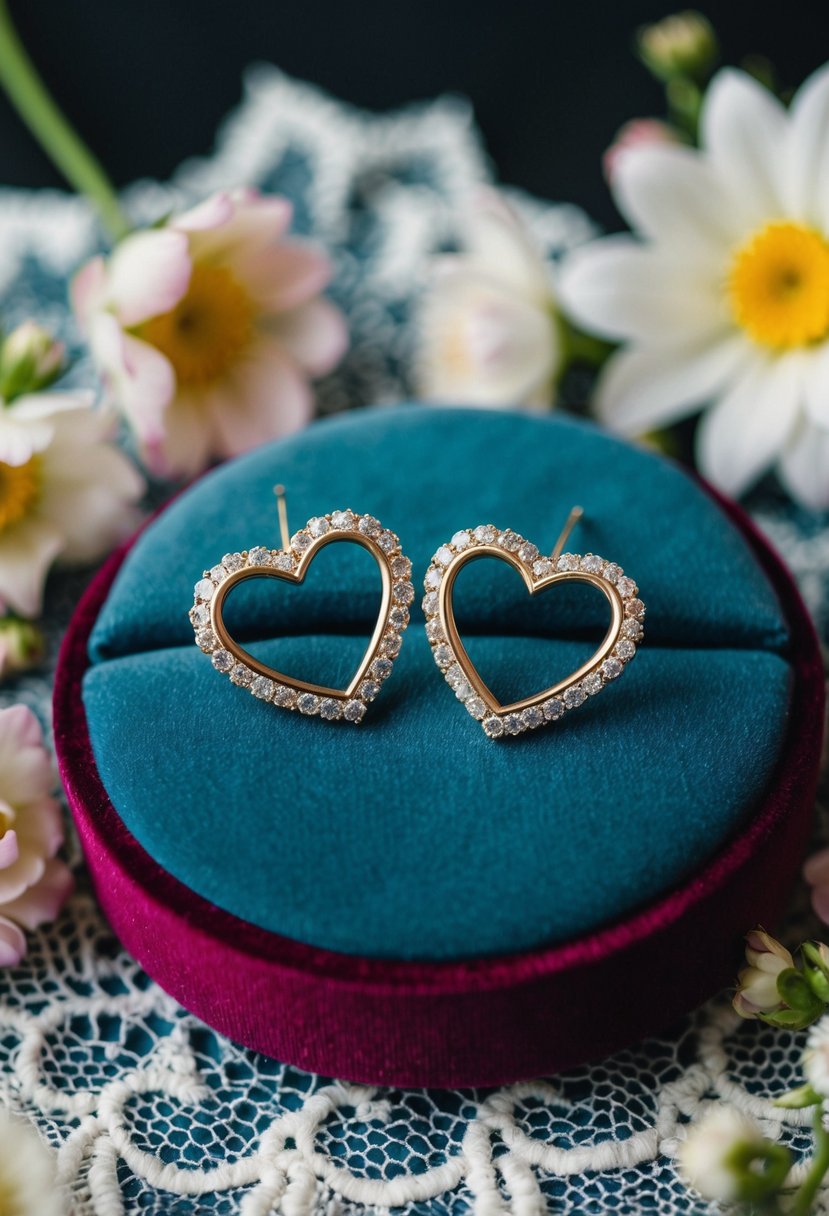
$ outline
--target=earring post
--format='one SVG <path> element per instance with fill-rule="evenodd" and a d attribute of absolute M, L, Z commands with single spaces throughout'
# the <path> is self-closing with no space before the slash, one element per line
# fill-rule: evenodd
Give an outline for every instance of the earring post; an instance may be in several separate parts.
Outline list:
<path fill-rule="evenodd" d="M 289 531 L 285 487 L 281 484 L 274 485 L 274 492 L 276 496 L 282 545 L 283 550 L 288 551 L 290 548 L 290 533 Z"/>
<path fill-rule="evenodd" d="M 551 554 L 551 560 L 555 561 L 559 557 L 570 534 L 577 523 L 584 516 L 584 511 L 583 507 L 577 505 L 572 508 L 566 520 L 563 528 L 555 544 L 555 546 Z"/>

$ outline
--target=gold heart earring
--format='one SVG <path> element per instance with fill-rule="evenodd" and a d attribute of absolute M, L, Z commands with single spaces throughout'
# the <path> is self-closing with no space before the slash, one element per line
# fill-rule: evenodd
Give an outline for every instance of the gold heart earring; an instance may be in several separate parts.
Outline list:
<path fill-rule="evenodd" d="M 194 606 L 189 613 L 199 647 L 210 656 L 215 669 L 262 701 L 329 721 L 342 720 L 358 724 L 392 671 L 394 661 L 401 648 L 402 634 L 409 622 L 409 607 L 414 597 L 410 561 L 402 553 L 398 537 L 370 515 L 358 515 L 348 509 L 313 518 L 291 537 L 289 533 L 284 487 L 276 485 L 282 548 L 277 551 L 260 546 L 226 555 L 195 584 Z M 381 604 L 372 637 L 351 682 L 343 689 L 324 687 L 286 675 L 255 659 L 234 640 L 224 623 L 224 601 L 233 587 L 250 578 L 274 578 L 301 585 L 314 556 L 328 544 L 344 541 L 359 545 L 373 556 L 380 570 L 382 583 Z"/>
<path fill-rule="evenodd" d="M 538 547 L 510 530 L 502 531 L 490 524 L 456 532 L 450 541 L 438 549 L 425 576 L 423 610 L 426 617 L 426 632 L 436 664 L 472 717 L 480 721 L 488 738 L 496 739 L 554 723 L 623 674 L 642 638 L 645 609 L 635 582 L 616 564 L 593 554 L 561 553 L 568 536 L 584 512 L 580 506 L 573 508 L 549 558 L 540 554 Z M 470 562 L 486 557 L 500 558 L 519 572 L 531 596 L 559 583 L 581 582 L 598 588 L 611 605 L 611 621 L 605 637 L 593 655 L 568 677 L 536 694 L 507 705 L 501 704 L 479 675 L 460 638 L 453 609 L 453 589 L 459 571 Z"/>

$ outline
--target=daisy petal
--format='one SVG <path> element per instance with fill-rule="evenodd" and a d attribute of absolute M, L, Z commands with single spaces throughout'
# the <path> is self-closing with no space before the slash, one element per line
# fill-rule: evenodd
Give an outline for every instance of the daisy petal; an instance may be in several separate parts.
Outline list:
<path fill-rule="evenodd" d="M 117 313 L 120 323 L 127 327 L 135 326 L 151 317 L 170 312 L 185 294 L 190 280 L 191 266 L 187 237 L 182 233 L 169 229 L 141 231 L 129 236 L 117 245 L 109 264 L 108 289 L 109 298 Z"/>
<path fill-rule="evenodd" d="M 0 915 L 0 967 L 16 966 L 26 953 L 26 943 L 24 934 L 18 926 Z"/>
<path fill-rule="evenodd" d="M 742 336 L 736 334 L 716 343 L 678 344 L 635 348 L 615 353 L 605 366 L 597 385 L 596 405 L 600 418 L 614 429 L 626 434 L 636 435 L 686 416 L 716 396 L 730 383 L 752 356 L 751 348 Z"/>
<path fill-rule="evenodd" d="M 769 90 L 746 73 L 732 69 L 724 69 L 717 73 L 707 90 L 701 119 L 702 143 L 721 178 L 729 183 L 733 194 L 732 207 L 739 208 L 747 225 L 759 224 L 782 212 L 783 190 L 781 167 L 787 120 L 783 106 Z"/>
<path fill-rule="evenodd" d="M 800 423 L 783 452 L 778 467 L 778 473 L 785 487 L 795 500 L 815 511 L 829 509 L 829 429 L 817 427 L 805 417 L 801 417 Z M 825 888 L 828 898 L 829 888 Z"/>
<path fill-rule="evenodd" d="M 774 463 L 795 426 L 800 405 L 803 376 L 803 361 L 797 353 L 778 357 L 759 357 L 722 398 L 703 417 L 697 435 L 697 456 L 700 470 L 717 488 L 734 497 L 739 496 L 765 471 Z"/>
<path fill-rule="evenodd" d="M 63 548 L 63 539 L 59 529 L 30 517 L 0 536 L 0 598 L 23 616 L 30 617 L 38 616 L 42 610 L 42 598 L 45 579 L 51 565 Z"/>
<path fill-rule="evenodd" d="M 786 199 L 789 213 L 796 218 L 824 229 L 829 228 L 829 89 L 829 63 L 810 76 L 798 91 L 791 106 L 786 164 Z"/>
<path fill-rule="evenodd" d="M 822 427 L 829 428 L 829 342 L 825 342 L 807 353 L 804 371 L 804 391 L 806 410 L 813 422 Z"/>
<path fill-rule="evenodd" d="M 318 376 L 328 373 L 340 360 L 348 347 L 348 333 L 344 317 L 340 311 L 324 299 L 316 299 L 290 312 L 276 318 L 272 331 L 288 354 L 311 376 Z"/>
<path fill-rule="evenodd" d="M 36 884 L 30 887 L 16 899 L 2 904 L 2 913 L 29 930 L 34 930 L 38 925 L 54 920 L 74 888 L 74 880 L 71 872 L 64 862 L 57 859 L 52 859 L 47 862 L 42 875 Z"/>

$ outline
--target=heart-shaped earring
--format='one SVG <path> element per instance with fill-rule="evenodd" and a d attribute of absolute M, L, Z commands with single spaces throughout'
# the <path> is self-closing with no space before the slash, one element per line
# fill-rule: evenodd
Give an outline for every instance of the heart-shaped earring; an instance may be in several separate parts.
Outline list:
<path fill-rule="evenodd" d="M 487 736 L 495 739 L 543 726 L 558 720 L 622 675 L 642 638 L 645 607 L 638 595 L 637 584 L 616 564 L 593 554 L 561 553 L 568 536 L 584 511 L 574 506 L 549 558 L 540 554 L 538 547 L 510 530 L 502 531 L 490 524 L 456 532 L 450 541 L 438 549 L 426 574 L 423 610 L 426 617 L 426 632 L 436 664 L 472 717 L 480 721 Z M 536 694 L 503 706 L 483 681 L 466 650 L 458 632 L 453 609 L 453 589 L 457 575 L 467 563 L 485 557 L 496 557 L 518 570 L 531 596 L 559 583 L 578 582 L 598 587 L 610 604 L 612 621 L 603 640 L 592 656 L 566 678 Z"/>
<path fill-rule="evenodd" d="M 331 721 L 342 720 L 358 724 L 390 674 L 402 644 L 402 635 L 409 621 L 409 607 L 414 597 L 410 561 L 402 554 L 398 537 L 370 515 L 357 515 L 348 508 L 310 519 L 306 526 L 290 537 L 283 486 L 276 486 L 282 544 L 280 551 L 261 547 L 227 554 L 195 584 L 195 603 L 189 614 L 199 648 L 211 656 L 214 668 L 259 699 L 287 709 Z M 223 610 L 227 594 L 242 581 L 253 578 L 275 578 L 295 584 L 302 584 L 309 566 L 320 549 L 329 544 L 343 541 L 358 544 L 375 557 L 382 579 L 381 604 L 373 634 L 361 662 L 347 688 L 339 689 L 320 686 L 286 675 L 258 661 L 235 641 L 225 626 Z"/>

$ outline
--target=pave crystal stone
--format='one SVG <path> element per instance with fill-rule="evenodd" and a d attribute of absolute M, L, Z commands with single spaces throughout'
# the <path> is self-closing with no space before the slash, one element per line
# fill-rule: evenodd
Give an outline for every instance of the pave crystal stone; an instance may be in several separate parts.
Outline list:
<path fill-rule="evenodd" d="M 263 547 L 255 547 L 249 551 L 248 558 L 248 564 L 252 566 L 260 566 L 269 562 L 271 552 Z"/>
<path fill-rule="evenodd" d="M 472 717 L 478 720 L 483 719 L 487 712 L 487 708 L 484 702 L 480 697 L 473 695 L 465 701 L 465 707 Z"/>
<path fill-rule="evenodd" d="M 411 573 L 411 563 L 409 559 L 404 556 L 400 555 L 393 559 L 391 563 L 392 576 L 399 579 L 408 579 Z"/>
<path fill-rule="evenodd" d="M 382 530 L 382 526 L 377 519 L 369 515 L 362 516 L 358 523 L 358 529 L 361 534 L 370 538 L 375 539 L 379 536 Z M 359 704 L 359 702 L 352 702 L 352 704 Z"/>
<path fill-rule="evenodd" d="M 586 572 L 599 574 L 602 570 L 605 563 L 602 558 L 593 554 L 587 554 L 581 558 L 581 569 Z"/>
<path fill-rule="evenodd" d="M 615 563 L 610 562 L 606 565 L 603 572 L 603 576 L 605 580 L 615 585 L 623 574 L 622 568 Z"/>
<path fill-rule="evenodd" d="M 308 521 L 307 527 L 312 537 L 317 538 L 321 537 L 330 531 L 330 525 L 328 521 L 325 517 L 315 517 Z"/>
<path fill-rule="evenodd" d="M 447 566 L 452 560 L 454 555 L 452 549 L 447 546 L 441 546 L 436 553 L 433 561 L 439 566 Z"/>
<path fill-rule="evenodd" d="M 276 569 L 291 571 L 294 567 L 294 559 L 292 555 L 288 553 L 281 552 L 276 554 L 272 560 L 272 564 Z"/>
<path fill-rule="evenodd" d="M 380 692 L 380 685 L 372 680 L 365 680 L 361 682 L 358 690 L 359 694 L 365 701 L 373 701 Z"/>
<path fill-rule="evenodd" d="M 473 534 L 476 541 L 482 544 L 490 544 L 494 543 L 498 535 L 497 530 L 493 525 L 482 525 L 475 528 Z M 494 720 L 500 722 L 499 717 Z"/>
<path fill-rule="evenodd" d="M 410 615 L 407 608 L 401 606 L 397 606 L 391 610 L 389 617 L 389 623 L 394 629 L 401 630 L 406 627 L 410 619 Z"/>
<path fill-rule="evenodd" d="M 538 556 L 539 551 L 537 546 L 530 542 L 525 541 L 518 550 L 518 555 L 521 560 L 528 564 L 533 563 Z"/>
<path fill-rule="evenodd" d="M 348 722 L 359 723 L 365 714 L 366 710 L 365 704 L 359 700 L 353 699 L 346 702 L 343 708 L 343 716 Z"/>
<path fill-rule="evenodd" d="M 295 707 L 297 700 L 297 694 L 295 690 L 287 686 L 276 684 L 272 700 L 276 705 L 287 708 Z"/>
<path fill-rule="evenodd" d="M 538 706 L 533 706 L 526 709 L 522 712 L 522 722 L 525 729 L 535 729 L 544 723 L 544 715 L 542 709 Z"/>
<path fill-rule="evenodd" d="M 409 582 L 400 582 L 393 585 L 393 596 L 396 601 L 409 605 L 414 600 L 415 594 L 413 584 Z"/>
<path fill-rule="evenodd" d="M 386 634 L 382 641 L 382 649 L 383 653 L 391 658 L 395 658 L 399 654 L 402 644 L 402 640 L 398 634 L 394 633 Z"/>
<path fill-rule="evenodd" d="M 581 681 L 581 686 L 588 695 L 595 695 L 601 691 L 603 687 L 603 682 L 600 674 L 596 671 L 589 674 Z"/>
<path fill-rule="evenodd" d="M 455 663 L 449 667 L 445 673 L 445 677 L 450 686 L 454 688 L 458 686 L 465 678 L 462 670 L 458 664 Z"/>
<path fill-rule="evenodd" d="M 436 590 L 440 585 L 442 577 L 442 572 L 436 567 L 430 567 L 427 572 L 424 581 L 425 586 L 431 590 Z"/>
<path fill-rule="evenodd" d="M 213 567 L 210 572 L 210 578 L 215 583 L 221 583 L 226 576 L 227 572 L 222 564 Z"/>
<path fill-rule="evenodd" d="M 457 550 L 461 550 L 469 546 L 471 542 L 470 533 L 464 529 L 455 533 L 451 539 L 451 545 Z"/>
<path fill-rule="evenodd" d="M 376 680 L 383 681 L 389 677 L 393 668 L 393 663 L 387 658 L 378 658 L 372 662 L 370 669 L 372 675 Z"/>
<path fill-rule="evenodd" d="M 553 566 L 550 558 L 541 558 L 533 562 L 533 573 L 537 576 L 544 577 L 553 572 Z"/>
<path fill-rule="evenodd" d="M 618 592 L 623 598 L 627 598 L 635 596 L 637 589 L 636 583 L 631 579 L 627 577 L 623 577 L 617 580 L 616 587 Z"/>
<path fill-rule="evenodd" d="M 212 651 L 217 647 L 217 640 L 211 628 L 207 627 L 199 630 L 196 635 L 196 640 L 197 644 L 202 650 L 207 652 Z"/>
<path fill-rule="evenodd" d="M 355 524 L 355 518 L 353 514 L 349 509 L 344 511 L 336 511 L 331 514 L 331 526 L 336 530 L 349 530 L 353 528 Z"/>
<path fill-rule="evenodd" d="M 390 532 L 384 530 L 379 537 L 377 542 L 384 553 L 389 554 L 397 547 L 397 538 Z"/>
<path fill-rule="evenodd" d="M 562 572 L 569 572 L 579 570 L 580 560 L 578 555 L 570 553 L 565 553 L 560 556 L 557 561 L 556 566 L 557 571 Z"/>
<path fill-rule="evenodd" d="M 493 738 L 500 738 L 504 732 L 504 727 L 502 719 L 495 715 L 491 715 L 483 720 L 483 728 L 488 737 Z"/>
<path fill-rule="evenodd" d="M 635 641 L 641 640 L 643 634 L 643 628 L 639 620 L 634 617 L 628 617 L 622 622 L 621 632 L 623 637 Z"/>
<path fill-rule="evenodd" d="M 191 617 L 194 627 L 202 628 L 210 623 L 210 610 L 208 606 L 204 604 L 197 604 L 191 611 Z"/>
<path fill-rule="evenodd" d="M 331 721 L 339 719 L 342 715 L 342 707 L 339 701 L 333 698 L 325 698 L 320 702 L 319 709 L 320 718 Z"/>
<path fill-rule="evenodd" d="M 561 718 L 565 711 L 565 706 L 560 698 L 555 697 L 547 700 L 542 704 L 541 708 L 546 721 L 555 721 Z"/>
<path fill-rule="evenodd" d="M 513 531 L 507 528 L 498 538 L 498 544 L 503 548 L 512 552 L 518 551 L 523 542 L 523 538 Z"/>
<path fill-rule="evenodd" d="M 633 641 L 627 639 L 623 639 L 619 641 L 614 649 L 615 656 L 624 662 L 626 662 L 633 658 L 636 652 L 636 647 Z"/>
<path fill-rule="evenodd" d="M 307 531 L 301 530 L 294 534 L 291 540 L 291 545 L 292 549 L 299 553 L 305 552 L 309 548 L 312 543 L 312 538 Z"/>
<path fill-rule="evenodd" d="M 215 669 L 221 672 L 229 672 L 234 666 L 235 661 L 232 655 L 227 651 L 223 649 L 218 649 L 213 652 L 211 661 Z"/>
<path fill-rule="evenodd" d="M 522 732 L 524 728 L 521 715 L 517 713 L 506 715 L 503 721 L 505 732 L 509 735 L 515 736 Z"/>
<path fill-rule="evenodd" d="M 623 665 L 621 661 L 612 657 L 606 660 L 602 665 L 601 670 L 603 677 L 608 680 L 614 679 L 621 675 L 623 670 Z"/>
<path fill-rule="evenodd" d="M 471 697 L 473 696 L 473 689 L 467 680 L 463 679 L 454 686 L 455 695 L 460 701 L 465 702 Z"/>
<path fill-rule="evenodd" d="M 452 662 L 454 657 L 451 649 L 448 645 L 440 644 L 435 647 L 433 653 L 436 664 L 442 668 L 447 666 Z"/>
<path fill-rule="evenodd" d="M 212 597 L 215 590 L 214 583 L 208 578 L 203 578 L 195 584 L 194 592 L 196 600 L 209 601 Z"/>
<path fill-rule="evenodd" d="M 563 695 L 563 701 L 567 709 L 572 709 L 580 706 L 587 700 L 587 693 L 579 685 L 566 690 Z"/>
<path fill-rule="evenodd" d="M 308 693 L 304 693 L 298 696 L 297 703 L 297 707 L 302 714 L 309 715 L 313 715 L 319 713 L 320 703 L 320 698 L 314 694 Z"/>
<path fill-rule="evenodd" d="M 429 641 L 433 643 L 445 640 L 445 634 L 442 626 L 439 620 L 434 619 L 427 622 L 426 627 L 426 634 Z"/>
<path fill-rule="evenodd" d="M 641 619 L 645 614 L 645 604 L 638 598 L 628 599 L 625 605 L 625 612 L 626 616 Z"/>
<path fill-rule="evenodd" d="M 237 664 L 230 673 L 230 680 L 236 685 L 242 687 L 249 687 L 254 677 L 252 671 L 243 664 Z"/>
<path fill-rule="evenodd" d="M 264 700 L 270 700 L 274 692 L 274 685 L 273 681 L 263 676 L 258 676 L 250 683 L 250 690 L 253 695 L 259 699 Z"/>
<path fill-rule="evenodd" d="M 422 607 L 424 614 L 428 616 L 433 616 L 438 610 L 438 595 L 434 592 L 430 592 L 423 598 Z"/>
<path fill-rule="evenodd" d="M 244 564 L 244 559 L 240 552 L 225 554 L 222 560 L 222 564 L 228 572 L 233 572 L 241 568 Z"/>

